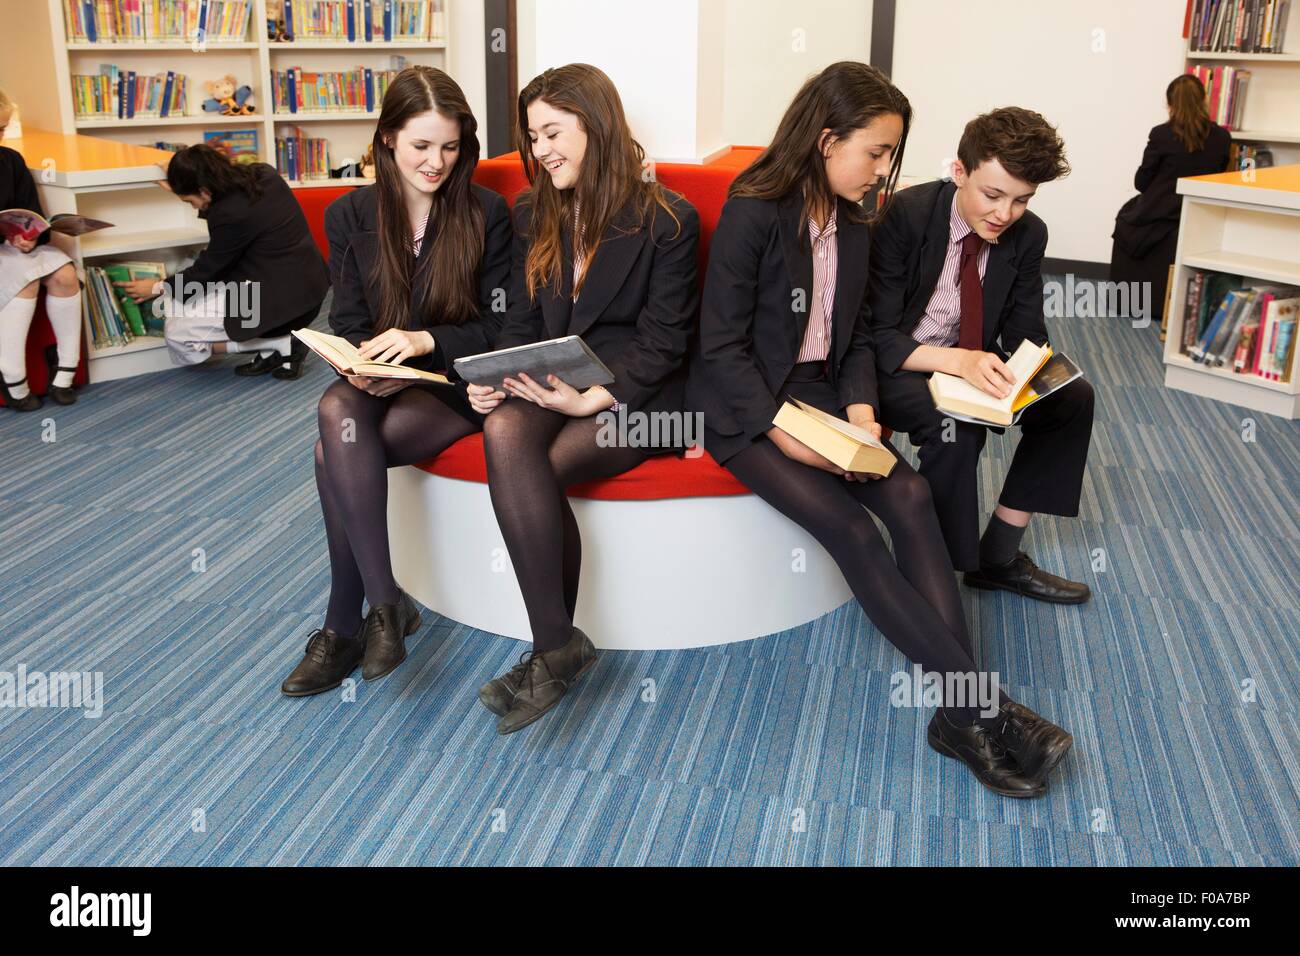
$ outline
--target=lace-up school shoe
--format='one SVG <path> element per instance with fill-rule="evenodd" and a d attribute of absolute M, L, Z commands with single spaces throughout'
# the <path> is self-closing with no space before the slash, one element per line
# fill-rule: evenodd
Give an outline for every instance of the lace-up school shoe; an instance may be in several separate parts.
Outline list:
<path fill-rule="evenodd" d="M 416 630 L 420 622 L 420 614 L 415 604 L 407 594 L 399 589 L 399 601 L 395 604 L 381 604 L 372 608 L 367 616 L 364 627 L 364 656 L 362 670 L 363 678 L 368 681 L 384 677 L 404 661 L 407 655 L 404 638 Z"/>
<path fill-rule="evenodd" d="M 362 659 L 364 627 L 351 637 L 346 637 L 328 628 L 323 628 L 313 632 L 306 647 L 304 658 L 282 683 L 282 693 L 292 697 L 318 694 L 340 686 L 343 680 L 353 672 Z"/>
<path fill-rule="evenodd" d="M 1031 798 L 1040 796 L 1047 791 L 1046 783 L 1037 783 L 1027 778 L 1019 765 L 1000 741 L 997 728 L 986 728 L 977 722 L 968 727 L 957 727 L 948 720 L 941 709 L 937 709 L 928 727 L 927 740 L 932 749 L 945 756 L 960 760 L 965 763 L 982 785 L 1000 795 L 1015 798 Z"/>
<path fill-rule="evenodd" d="M 1001 706 L 1001 724 L 999 730 L 999 740 L 1017 762 L 1025 776 L 1035 783 L 1046 784 L 1047 775 L 1058 765 L 1072 745 L 1074 739 L 1068 732 L 1019 703 L 1008 701 Z"/>
<path fill-rule="evenodd" d="M 1090 597 L 1090 588 L 1085 584 L 1068 580 L 1038 568 L 1031 558 L 1023 551 L 1018 551 L 1013 559 L 1004 566 L 982 565 L 978 571 L 965 572 L 963 580 L 968 587 L 983 589 L 1003 589 L 1040 601 L 1061 604 L 1078 604 L 1086 602 Z"/>
<path fill-rule="evenodd" d="M 499 717 L 504 716 L 510 709 L 528 667 L 529 652 L 520 655 L 519 662 L 508 671 L 481 686 L 479 692 L 479 700 L 488 710 Z"/>
<path fill-rule="evenodd" d="M 575 626 L 570 641 L 560 648 L 544 652 L 532 652 L 525 655 L 524 668 L 509 709 L 497 722 L 497 732 L 503 735 L 509 734 L 524 728 L 538 719 L 564 696 L 572 686 L 597 660 L 596 648 L 585 634 Z"/>

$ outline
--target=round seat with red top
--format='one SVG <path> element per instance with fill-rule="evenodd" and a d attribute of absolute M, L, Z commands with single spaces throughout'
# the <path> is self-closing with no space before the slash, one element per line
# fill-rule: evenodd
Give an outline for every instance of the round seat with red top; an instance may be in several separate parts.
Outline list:
<path fill-rule="evenodd" d="M 575 621 L 600 648 L 667 649 L 715 645 L 767 635 L 803 624 L 843 604 L 852 596 L 834 562 L 806 532 L 753 494 L 700 448 L 682 457 L 660 455 L 621 475 L 572 487 L 567 491 L 582 534 L 583 560 Z M 490 503 L 481 435 L 467 436 L 430 461 L 389 470 L 388 518 L 394 573 L 400 585 L 424 605 L 457 622 L 523 640 L 531 638 L 525 607 Z M 658 164 L 653 172 L 665 186 L 683 194 L 700 214 L 699 277 L 703 283 L 709 244 L 733 177 L 759 154 L 758 148 L 738 147 L 703 165 Z M 512 200 L 528 185 L 517 154 L 479 161 L 474 180 Z"/>

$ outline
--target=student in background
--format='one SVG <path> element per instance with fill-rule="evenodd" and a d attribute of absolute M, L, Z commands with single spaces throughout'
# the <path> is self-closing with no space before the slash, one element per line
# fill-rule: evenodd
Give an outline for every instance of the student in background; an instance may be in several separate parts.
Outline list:
<path fill-rule="evenodd" d="M 1127 201 L 1116 216 L 1109 280 L 1119 282 L 1150 282 L 1152 293 L 1149 300 L 1154 317 L 1161 315 L 1167 292 L 1169 266 L 1174 262 L 1182 203 L 1176 191 L 1177 178 L 1224 172 L 1227 168 L 1232 134 L 1210 120 L 1204 86 L 1195 75 L 1183 74 L 1169 83 L 1166 92 L 1169 121 L 1151 129 L 1141 164 L 1135 175 L 1134 186 L 1140 194 Z"/>
<path fill-rule="evenodd" d="M 316 318 L 329 286 L 329 274 L 292 190 L 273 167 L 264 163 L 239 164 L 207 144 L 199 144 L 179 150 L 168 163 L 165 186 L 207 221 L 210 242 L 195 261 L 164 281 L 141 279 L 114 283 L 139 302 L 163 291 L 163 298 L 154 305 L 165 312 L 165 337 L 174 365 L 201 364 L 213 354 L 242 352 L 259 354 L 234 371 L 243 377 L 271 373 L 275 378 L 298 379 L 306 350 L 289 332 L 307 326 Z"/>
<path fill-rule="evenodd" d="M 4 407 L 18 412 L 38 410 L 43 403 L 27 386 L 26 352 L 28 332 L 34 315 L 40 285 L 47 287 L 46 312 L 56 338 L 56 356 L 50 371 L 49 396 L 64 406 L 75 401 L 72 381 L 80 359 L 82 317 L 80 284 L 70 256 L 49 241 L 54 233 L 47 230 L 34 240 L 13 239 L 10 243 L 0 234 L 0 379 L 5 397 Z M 13 149 L 0 146 L 0 209 L 23 209 L 44 215 L 32 176 L 23 157 Z M 14 108 L 13 102 L 0 90 L 0 135 L 8 124 Z"/>
<path fill-rule="evenodd" d="M 705 444 L 710 453 L 758 496 L 809 532 L 832 556 L 868 617 L 891 643 L 928 673 L 974 675 L 978 671 L 960 600 L 927 483 L 899 456 L 888 477 L 845 472 L 772 422 L 785 400 L 796 398 L 880 436 L 875 362 L 866 289 L 870 244 L 867 214 L 859 204 L 883 177 L 888 200 L 899 174 L 911 113 L 909 101 L 878 70 L 861 63 L 840 61 L 807 81 L 788 108 L 770 145 L 732 184 L 711 245 L 701 313 L 698 351 L 690 363 L 689 404 L 704 415 Z M 1046 776 L 1070 746 L 1070 735 L 1002 695 L 985 706 L 948 696 L 929 724 L 928 741 L 937 752 L 963 760 L 983 786 L 1008 797 L 1035 797 L 1046 791 Z M 892 557 L 871 516 L 885 524 L 896 552 Z"/>
<path fill-rule="evenodd" d="M 1019 421 L 1021 436 L 993 513 L 980 537 L 977 468 L 989 429 L 939 413 L 927 385 L 934 370 L 956 375 L 995 398 L 1008 396 L 1012 377 L 1004 363 L 1025 338 L 1040 346 L 1048 342 L 1043 312 L 1041 265 L 1047 242 L 1046 224 L 1026 208 L 1040 185 L 1068 174 L 1062 139 L 1039 113 L 1008 106 L 982 115 L 968 123 L 959 143 L 953 181 L 939 180 L 905 188 L 874 229 L 869 294 L 878 367 L 881 421 L 907 435 L 919 451 L 920 472 L 929 482 L 952 561 L 970 587 L 1007 590 L 1046 602 L 1073 604 L 1089 599 L 1089 587 L 1040 570 L 1019 546 L 1033 513 L 1077 516 L 1092 427 L 1094 394 L 1087 380 L 1078 379 L 1024 411 Z"/>
<path fill-rule="evenodd" d="M 632 137 L 617 90 L 603 72 L 583 63 L 545 71 L 526 86 L 518 99 L 518 142 L 530 188 L 517 201 L 509 314 L 495 347 L 504 348 L 571 334 L 580 336 L 615 375 L 614 383 L 578 391 L 553 376 L 544 383 L 524 375 L 506 380 L 507 393 L 471 384 L 470 401 L 486 414 L 485 445 L 491 500 L 519 583 L 532 630 L 533 646 L 516 667 L 482 687 L 479 700 L 500 718 L 496 729 L 504 735 L 527 726 L 552 708 L 597 658 L 593 644 L 574 624 L 581 550 L 577 524 L 564 491 L 572 484 L 620 474 L 669 447 L 600 446 L 598 413 L 625 405 L 628 416 L 683 413 L 684 359 L 695 322 L 698 214 L 684 198 L 643 177 L 644 150 Z"/>
<path fill-rule="evenodd" d="M 387 90 L 372 143 L 377 164 L 376 182 L 335 199 L 325 213 L 333 296 L 330 318 L 331 330 L 359 348 L 364 358 L 402 363 L 433 371 L 449 370 L 457 357 L 489 350 L 503 314 L 493 310 L 493 301 L 503 299 L 510 270 L 510 217 L 505 201 L 497 193 L 470 183 L 480 152 L 476 121 L 459 86 L 442 70 L 419 65 L 402 71 Z M 366 680 L 383 678 L 406 658 L 405 637 L 419 625 L 418 608 L 395 582 L 390 558 L 387 518 L 387 469 L 428 459 L 483 425 L 459 388 L 362 377 L 341 378 L 328 387 L 319 402 L 315 470 L 330 556 L 331 588 L 324 624 L 309 640 L 303 660 L 281 685 L 284 694 L 301 697 L 337 687 L 361 662 Z M 363 599 L 370 611 L 362 620 Z"/>

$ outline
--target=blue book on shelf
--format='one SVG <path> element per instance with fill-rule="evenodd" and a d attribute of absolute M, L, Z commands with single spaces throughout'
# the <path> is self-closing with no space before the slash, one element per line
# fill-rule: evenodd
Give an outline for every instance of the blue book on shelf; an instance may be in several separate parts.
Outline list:
<path fill-rule="evenodd" d="M 293 12 L 293 0 L 284 0 L 283 6 L 284 26 L 284 31 L 288 41 L 294 41 Z"/>
<path fill-rule="evenodd" d="M 347 40 L 354 43 L 356 39 L 355 20 L 355 0 L 346 0 L 346 28 Z"/>
<path fill-rule="evenodd" d="M 198 19 L 198 37 L 201 41 L 207 38 L 207 26 L 208 8 L 209 0 L 200 0 Z"/>
<path fill-rule="evenodd" d="M 1209 345 L 1214 339 L 1226 318 L 1233 310 L 1238 295 L 1237 291 L 1230 291 L 1225 296 L 1212 319 L 1206 329 L 1205 333 L 1199 342 L 1189 350 L 1192 357 L 1198 362 L 1205 361 Z"/>
<path fill-rule="evenodd" d="M 98 42 L 98 37 L 95 17 L 96 13 L 94 0 L 82 0 L 81 7 L 82 17 L 88 42 Z"/>
<path fill-rule="evenodd" d="M 175 76 L 174 71 L 167 71 L 160 108 L 160 116 L 165 118 L 168 114 L 169 106 L 173 90 Z"/>
<path fill-rule="evenodd" d="M 365 108 L 367 112 L 374 112 L 374 92 L 373 73 L 371 68 L 364 68 L 364 86 Z"/>
<path fill-rule="evenodd" d="M 362 0 L 364 37 L 366 42 L 371 42 L 373 39 L 373 19 L 372 0 Z"/>
<path fill-rule="evenodd" d="M 295 74 L 293 68 L 289 68 L 286 72 L 287 99 L 290 113 L 296 113 L 296 104 L 297 96 Z"/>
<path fill-rule="evenodd" d="M 137 94 L 137 76 L 136 71 L 127 71 L 127 80 L 126 87 L 128 95 L 127 112 L 127 118 L 131 119 L 135 117 L 135 106 Z"/>
<path fill-rule="evenodd" d="M 392 0 L 384 0 L 383 17 L 383 24 L 384 38 L 385 42 L 391 42 L 393 37 L 393 7 Z"/>

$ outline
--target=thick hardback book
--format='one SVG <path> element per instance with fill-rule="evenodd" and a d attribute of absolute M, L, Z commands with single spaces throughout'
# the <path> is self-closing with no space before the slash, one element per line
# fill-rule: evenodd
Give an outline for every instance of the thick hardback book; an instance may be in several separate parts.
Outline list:
<path fill-rule="evenodd" d="M 1024 339 L 1006 364 L 1014 378 L 1010 396 L 999 399 L 982 391 L 959 377 L 940 372 L 931 374 L 929 387 L 937 409 L 955 418 L 979 424 L 1002 426 L 1014 424 L 1024 409 L 1049 396 L 1082 374 L 1077 365 L 1063 354 L 1054 353 L 1049 346 L 1038 346 Z"/>
<path fill-rule="evenodd" d="M 343 375 L 385 379 L 407 379 L 440 384 L 450 384 L 450 380 L 444 375 L 390 362 L 378 362 L 364 359 L 350 342 L 341 337 L 305 328 L 292 331 L 294 335 Z"/>
<path fill-rule="evenodd" d="M 846 471 L 887 476 L 893 469 L 896 459 L 889 449 L 866 430 L 796 399 L 784 402 L 772 423 Z"/>
<path fill-rule="evenodd" d="M 596 385 L 606 385 L 615 381 L 615 376 L 588 347 L 579 336 L 571 335 L 535 343 L 458 358 L 454 362 L 455 371 L 465 382 L 502 388 L 505 377 L 517 378 L 520 373 L 525 373 L 545 387 L 548 375 L 554 375 L 573 388 L 582 389 Z"/>

